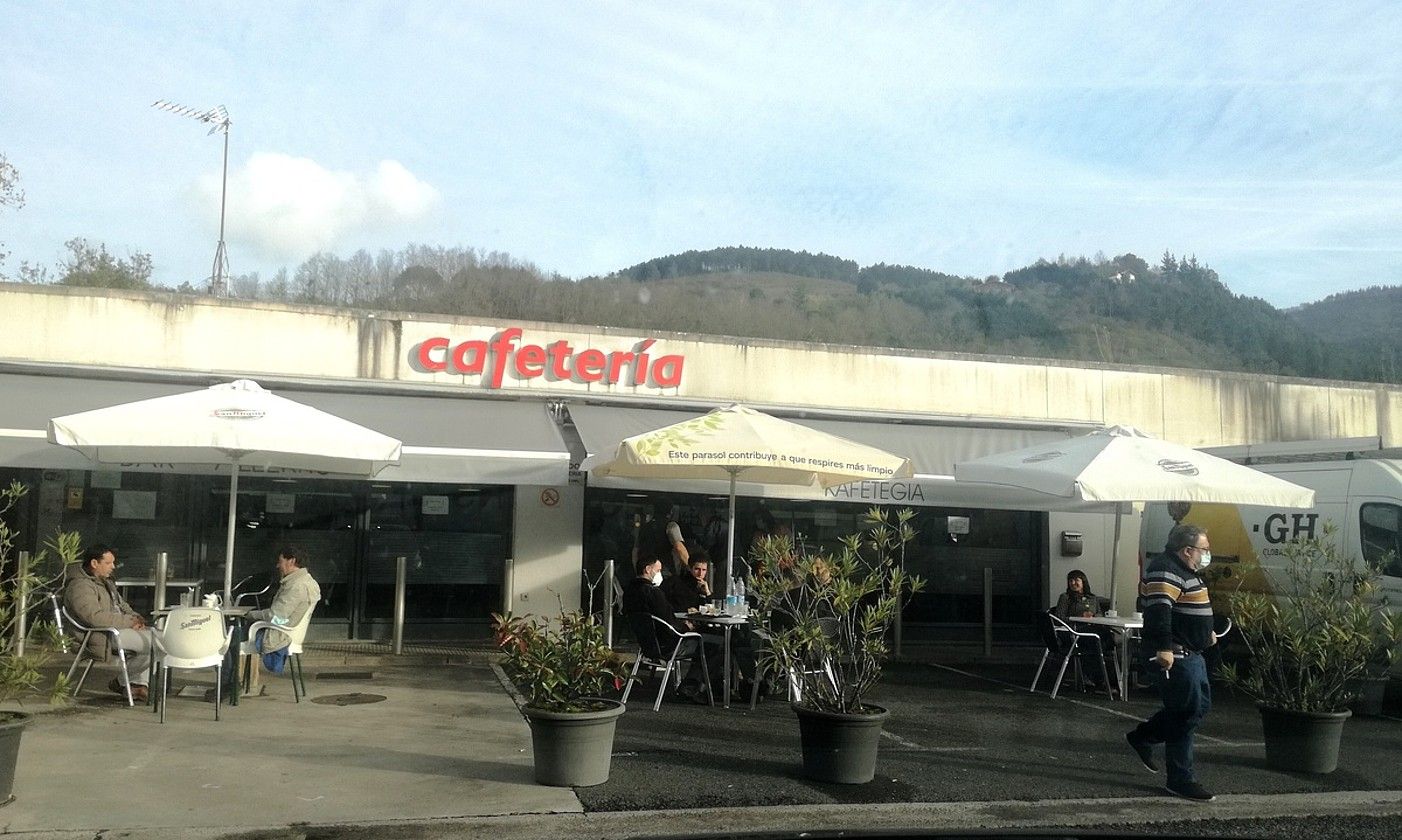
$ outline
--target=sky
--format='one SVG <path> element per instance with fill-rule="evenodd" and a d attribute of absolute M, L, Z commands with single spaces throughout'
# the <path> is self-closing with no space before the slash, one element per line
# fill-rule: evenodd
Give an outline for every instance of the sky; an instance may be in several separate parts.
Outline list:
<path fill-rule="evenodd" d="M 736 245 L 795 249 L 981 277 L 1057 256 L 1196 254 L 1233 290 L 1285 307 L 1368 285 L 1402 285 L 1402 4 L 1387 2 L 1282 3 L 804 2 L 61 3 L 6 0 L 0 14 L 0 151 L 18 171 L 26 205 L 0 209 L 0 272 L 13 276 L 21 262 L 56 266 L 74 236 L 105 244 L 114 254 L 151 253 L 157 283 L 204 285 L 218 238 L 222 138 L 194 119 L 150 107 L 158 99 L 230 114 L 226 246 L 232 274 L 291 269 L 314 252 L 398 249 L 411 242 L 503 252 L 569 278 L 603 274 L 669 253 Z"/>

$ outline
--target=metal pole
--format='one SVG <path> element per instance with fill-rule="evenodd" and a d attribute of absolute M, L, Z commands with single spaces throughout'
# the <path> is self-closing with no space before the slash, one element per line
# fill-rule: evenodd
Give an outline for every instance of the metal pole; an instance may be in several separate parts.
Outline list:
<path fill-rule="evenodd" d="M 606 637 L 606 645 L 611 648 L 613 643 L 614 585 L 615 562 L 612 558 L 605 562 L 603 578 L 604 596 L 604 625 Z"/>
<path fill-rule="evenodd" d="M 239 464 L 236 459 L 231 465 L 231 472 L 227 518 L 226 554 L 224 574 L 223 600 L 224 604 L 233 604 L 232 592 L 233 584 L 234 550 L 239 474 Z"/>
<path fill-rule="evenodd" d="M 28 576 L 30 557 L 29 552 L 21 550 L 18 554 L 17 579 L 19 583 L 16 598 L 16 607 L 17 611 L 16 634 L 14 640 L 14 653 L 16 657 L 23 657 L 25 653 L 25 643 L 27 632 L 27 612 Z"/>
<path fill-rule="evenodd" d="M 162 610 L 165 606 L 165 595 L 168 576 L 168 552 L 158 552 L 156 559 L 154 578 L 155 588 L 153 603 L 154 610 Z"/>
<path fill-rule="evenodd" d="M 502 597 L 503 601 L 502 610 L 504 615 L 510 615 L 514 600 L 514 558 L 508 557 L 503 563 Z"/>
<path fill-rule="evenodd" d="M 984 653 L 986 657 L 992 655 L 993 632 L 993 570 L 986 566 L 983 571 L 984 630 Z"/>
<path fill-rule="evenodd" d="M 1116 503 L 1112 547 L 1112 551 L 1110 559 L 1110 606 L 1112 610 L 1117 609 L 1117 578 L 1118 556 L 1120 552 L 1121 532 L 1124 503 Z"/>
<path fill-rule="evenodd" d="M 736 488 L 738 468 L 727 468 L 729 475 L 728 518 L 728 538 L 726 568 L 726 579 L 724 595 L 728 603 L 734 564 L 734 556 L 736 541 L 736 517 L 735 513 L 736 501 Z"/>
<path fill-rule="evenodd" d="M 224 131 L 220 223 L 219 236 L 211 278 L 211 291 L 214 295 L 222 297 L 227 295 L 227 282 L 224 276 L 226 272 L 225 268 L 227 263 L 224 237 L 227 184 L 227 166 L 229 139 L 229 132 L 226 127 Z"/>
<path fill-rule="evenodd" d="M 402 555 L 396 558 L 396 570 L 393 625 L 392 634 L 392 654 L 397 655 L 402 654 L 403 628 L 405 618 L 407 565 L 407 557 Z"/>

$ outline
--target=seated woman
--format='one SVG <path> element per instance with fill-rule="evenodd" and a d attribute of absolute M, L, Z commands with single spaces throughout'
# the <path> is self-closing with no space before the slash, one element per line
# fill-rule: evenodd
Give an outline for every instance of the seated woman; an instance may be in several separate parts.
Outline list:
<path fill-rule="evenodd" d="M 1055 615 L 1064 620 L 1073 617 L 1092 617 L 1102 615 L 1109 605 L 1109 599 L 1096 596 L 1092 591 L 1086 575 L 1080 570 L 1073 570 L 1067 574 L 1067 588 L 1059 597 L 1054 609 Z M 1101 679 L 1101 664 L 1092 645 L 1083 645 L 1078 647 L 1082 672 L 1092 690 L 1102 690 Z M 1101 640 L 1101 653 L 1109 653 L 1112 649 L 1112 633 L 1098 628 L 1093 628 Z M 1082 624 L 1077 630 L 1085 631 L 1090 628 Z"/>
<path fill-rule="evenodd" d="M 1103 615 L 1104 611 L 1109 605 L 1109 599 L 1097 596 L 1092 592 L 1086 575 L 1080 570 L 1073 570 L 1067 574 L 1067 589 L 1059 596 L 1054 613 L 1063 620 L 1073 616 L 1080 617 L 1090 617 Z"/>

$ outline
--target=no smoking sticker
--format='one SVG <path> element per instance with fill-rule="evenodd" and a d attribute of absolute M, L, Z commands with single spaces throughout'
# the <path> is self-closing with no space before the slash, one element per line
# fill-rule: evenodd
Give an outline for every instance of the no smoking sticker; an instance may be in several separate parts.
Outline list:
<path fill-rule="evenodd" d="M 559 491 L 553 488 L 546 488 L 540 492 L 540 500 L 543 505 L 547 507 L 555 507 L 559 502 Z"/>

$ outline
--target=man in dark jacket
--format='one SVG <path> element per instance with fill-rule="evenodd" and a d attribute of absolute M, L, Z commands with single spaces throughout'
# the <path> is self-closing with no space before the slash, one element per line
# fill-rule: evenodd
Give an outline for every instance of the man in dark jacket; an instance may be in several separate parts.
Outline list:
<path fill-rule="evenodd" d="M 686 574 L 679 574 L 665 580 L 661 586 L 663 593 L 676 611 L 684 612 L 701 606 L 712 600 L 711 590 L 707 581 L 709 569 L 709 556 L 703 548 L 698 547 L 691 552 Z"/>
<path fill-rule="evenodd" d="M 1164 743 L 1168 791 L 1192 801 L 1212 801 L 1215 797 L 1197 782 L 1194 771 L 1193 734 L 1211 706 L 1211 691 L 1203 651 L 1216 644 L 1211 603 L 1205 582 L 1199 573 L 1212 561 L 1207 533 L 1199 526 L 1180 524 L 1170 531 L 1163 554 L 1150 559 L 1143 573 L 1140 588 L 1144 616 L 1143 649 L 1154 652 L 1150 671 L 1157 671 L 1162 704 L 1161 710 L 1125 736 L 1142 762 L 1153 773 L 1158 771 L 1152 745 Z"/>
<path fill-rule="evenodd" d="M 680 633 L 690 632 L 691 628 L 688 623 L 675 617 L 673 607 L 660 589 L 662 561 L 650 554 L 639 557 L 635 564 L 637 575 L 625 585 L 622 598 L 622 613 L 632 621 L 641 616 L 654 616 L 664 621 Z M 690 658 L 691 663 L 678 690 L 679 695 L 694 702 L 706 704 L 700 659 L 702 655 L 702 646 L 696 638 L 678 640 L 682 647 L 678 655 L 678 660 Z M 676 638 L 665 632 L 656 633 L 655 623 L 649 617 L 647 625 L 638 621 L 639 626 L 653 628 L 659 655 L 666 659 L 672 652 L 671 641 Z M 638 642 L 646 650 L 654 640 L 639 638 Z"/>

